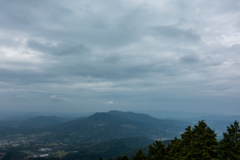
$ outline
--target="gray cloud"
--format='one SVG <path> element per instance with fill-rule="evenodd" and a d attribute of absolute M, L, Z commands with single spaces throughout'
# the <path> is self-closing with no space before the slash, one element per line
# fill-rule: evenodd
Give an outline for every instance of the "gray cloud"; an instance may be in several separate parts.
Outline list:
<path fill-rule="evenodd" d="M 240 34 L 239 29 L 239 10 L 240 4 L 234 0 L 221 2 L 215 1 L 150 1 L 146 2 L 136 1 L 129 3 L 122 1 L 73 1 L 69 3 L 65 1 L 34 1 L 0 1 L 0 91 L 2 108 L 8 106 L 13 109 L 19 107 L 25 110 L 38 110 L 39 106 L 49 110 L 60 105 L 76 111 L 104 111 L 109 109 L 107 103 L 113 102 L 115 109 L 129 110 L 134 109 L 146 109 L 146 105 L 150 109 L 189 110 L 203 112 L 207 111 L 212 112 L 235 113 L 240 96 L 239 67 Z M 23 95 L 27 98 L 22 101 L 19 95 Z M 63 111 L 68 110 L 63 107 Z M 225 103 L 229 102 L 226 107 Z"/>
<path fill-rule="evenodd" d="M 186 55 L 180 58 L 182 59 L 180 59 L 183 63 L 187 63 L 191 64 L 196 63 L 200 61 L 198 57 L 195 55 Z"/>
<path fill-rule="evenodd" d="M 28 98 L 22 95 L 18 95 L 17 98 L 20 99 L 25 99 Z"/>
<path fill-rule="evenodd" d="M 192 32 L 194 31 L 190 30 L 185 30 L 179 29 L 175 27 L 171 26 L 158 26 L 154 28 L 155 33 L 160 34 L 158 35 L 163 36 L 167 38 L 181 39 L 185 39 L 190 41 L 194 41 L 197 42 L 201 40 L 200 36 Z"/>
<path fill-rule="evenodd" d="M 88 48 L 82 44 L 80 44 L 72 42 L 63 43 L 59 43 L 55 45 L 51 43 L 42 44 L 32 40 L 28 41 L 28 47 L 29 47 L 34 50 L 39 51 L 44 53 L 48 53 L 60 56 L 65 55 L 79 54 L 83 54 L 89 52 L 89 48 Z"/>

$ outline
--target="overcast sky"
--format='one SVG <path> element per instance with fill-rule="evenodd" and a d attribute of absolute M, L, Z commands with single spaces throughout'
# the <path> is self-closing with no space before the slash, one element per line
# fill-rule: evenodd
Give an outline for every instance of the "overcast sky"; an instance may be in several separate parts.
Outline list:
<path fill-rule="evenodd" d="M 0 0 L 0 110 L 37 111 L 80 112 L 118 110 L 161 110 L 199 112 L 230 114 L 240 114 L 240 0 L 196 0 L 192 1 L 186 0 L 113 0 L 93 0 L 65 1 L 59 0 L 55 1 L 43 0 Z"/>

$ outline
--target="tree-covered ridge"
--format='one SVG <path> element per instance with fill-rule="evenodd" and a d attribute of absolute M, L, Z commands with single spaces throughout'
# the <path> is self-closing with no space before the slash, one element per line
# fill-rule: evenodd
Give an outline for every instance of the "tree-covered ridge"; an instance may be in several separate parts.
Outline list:
<path fill-rule="evenodd" d="M 185 132 L 181 134 L 181 138 L 176 138 L 176 136 L 166 148 L 161 141 L 156 141 L 151 145 L 150 145 L 148 149 L 149 153 L 150 154 L 146 155 L 140 150 L 133 156 L 132 160 L 240 160 L 240 131 L 239 122 L 236 121 L 227 128 L 227 132 L 223 132 L 223 138 L 221 141 L 217 141 L 216 137 L 216 133 L 209 127 L 207 125 L 204 121 L 199 121 L 198 124 L 193 127 L 189 126 L 185 129 Z M 127 157 L 118 157 L 118 160 L 125 160 Z"/>

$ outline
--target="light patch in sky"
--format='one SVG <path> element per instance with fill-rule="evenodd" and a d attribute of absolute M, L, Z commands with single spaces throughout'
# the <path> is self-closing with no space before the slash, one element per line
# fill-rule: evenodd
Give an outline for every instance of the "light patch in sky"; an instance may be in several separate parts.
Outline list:
<path fill-rule="evenodd" d="M 63 100 L 69 100 L 69 99 L 64 97 L 60 95 L 51 95 L 50 98 L 50 100 L 62 101 Z"/>
<path fill-rule="evenodd" d="M 112 101 L 109 101 L 105 103 L 109 104 L 114 104 L 114 102 Z"/>

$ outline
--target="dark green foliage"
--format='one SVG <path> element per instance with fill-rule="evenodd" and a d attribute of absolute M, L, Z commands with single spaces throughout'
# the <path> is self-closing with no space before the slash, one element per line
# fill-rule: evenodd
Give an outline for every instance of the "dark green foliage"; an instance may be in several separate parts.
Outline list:
<path fill-rule="evenodd" d="M 60 158 L 54 157 L 46 157 L 48 158 L 44 157 L 40 157 L 38 158 L 31 158 L 28 160 L 62 160 Z"/>
<path fill-rule="evenodd" d="M 21 160 L 27 156 L 28 155 L 22 152 L 14 151 L 10 151 L 6 154 L 5 154 L 1 160 Z"/>
<path fill-rule="evenodd" d="M 123 155 L 122 160 L 128 160 L 130 159 L 126 156 L 124 156 Z"/>
<path fill-rule="evenodd" d="M 149 147 L 149 152 L 147 158 L 149 160 L 154 160 L 165 159 L 166 155 L 167 157 L 167 152 L 166 152 L 164 144 L 163 145 L 161 141 L 155 141 L 152 146 L 151 144 Z"/>
<path fill-rule="evenodd" d="M 172 141 L 171 139 L 171 142 L 166 149 L 167 154 L 168 153 L 166 157 L 168 158 L 166 159 L 179 159 L 180 157 L 181 149 L 180 145 L 181 139 L 179 139 L 175 137 Z"/>
<path fill-rule="evenodd" d="M 222 160 L 223 159 L 232 159 L 230 160 L 240 159 L 240 131 L 239 122 L 235 121 L 234 123 L 227 127 L 227 132 L 224 132 L 223 134 L 223 138 L 220 142 L 219 149 L 219 154 Z"/>
<path fill-rule="evenodd" d="M 128 160 L 130 159 L 126 156 L 122 156 L 124 157 L 119 157 L 115 160 Z"/>
<path fill-rule="evenodd" d="M 180 141 L 179 146 L 180 148 L 181 146 L 181 151 L 180 158 L 187 159 L 198 159 L 200 160 L 216 158 L 217 156 L 217 151 L 216 153 L 218 142 L 216 138 L 216 133 L 210 128 L 207 125 L 204 121 L 199 121 L 198 125 L 195 125 L 193 129 L 191 129 L 190 125 L 187 129 L 186 127 L 186 132 L 181 135 L 182 140 Z"/>
<path fill-rule="evenodd" d="M 142 151 L 141 148 L 134 156 L 132 159 L 133 160 L 146 160 L 147 157 L 145 155 Z"/>
<path fill-rule="evenodd" d="M 40 158 L 32 158 L 28 160 L 62 160 L 60 158 L 54 157 L 46 157 L 48 158 L 42 157 L 38 157 Z"/>
<path fill-rule="evenodd" d="M 210 128 L 207 125 L 204 121 L 199 121 L 198 125 L 195 125 L 193 129 L 190 126 L 186 128 L 185 132 L 181 135 L 181 139 L 176 138 L 172 140 L 171 141 L 171 142 L 165 150 L 164 145 L 159 142 L 155 142 L 152 147 L 152 145 L 150 145 L 148 158 L 150 159 L 159 160 L 170 160 L 179 159 L 188 160 L 192 159 L 197 160 L 205 160 L 216 159 L 217 157 L 217 150 L 218 142 L 216 139 L 216 135 L 214 131 Z"/>

